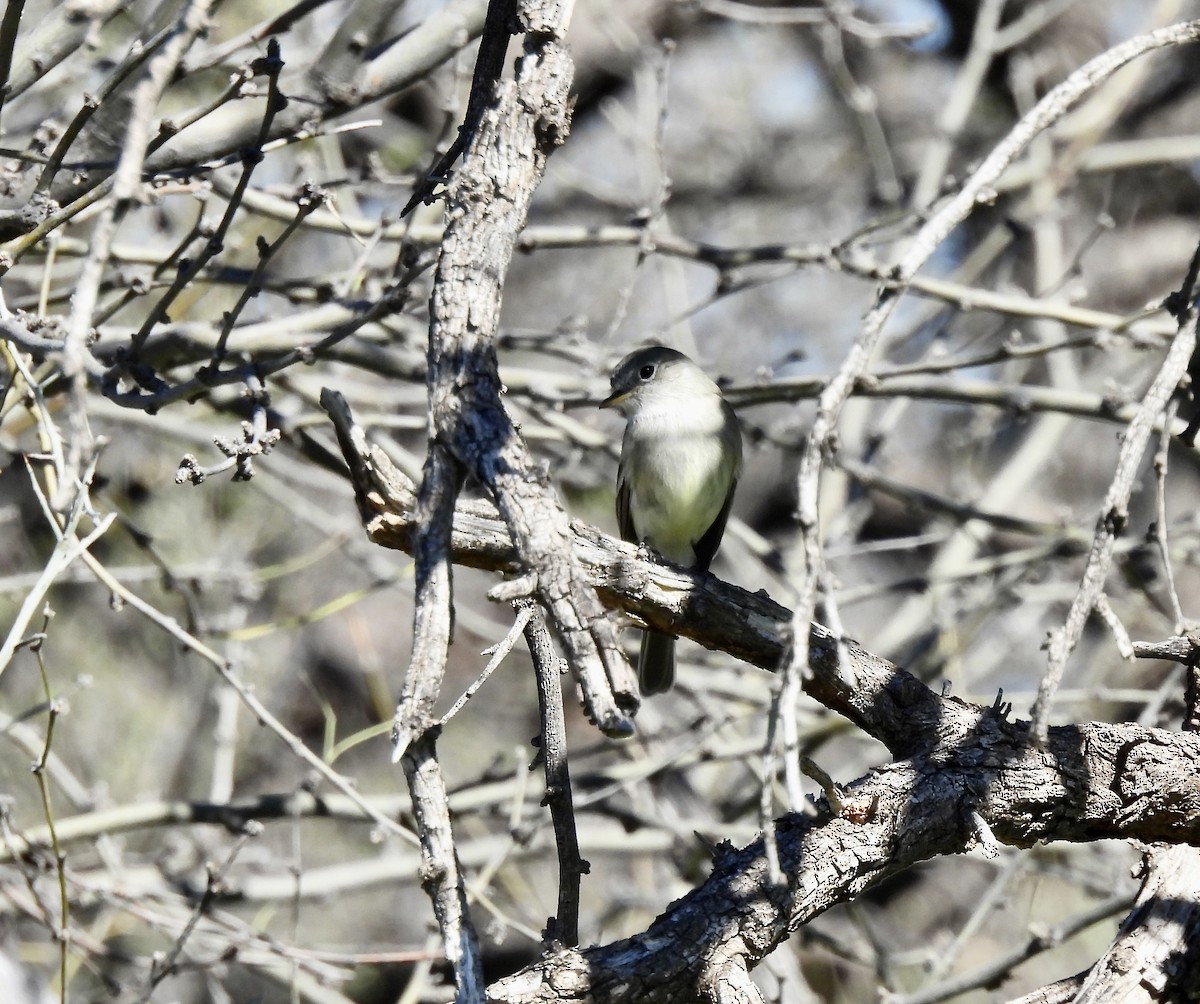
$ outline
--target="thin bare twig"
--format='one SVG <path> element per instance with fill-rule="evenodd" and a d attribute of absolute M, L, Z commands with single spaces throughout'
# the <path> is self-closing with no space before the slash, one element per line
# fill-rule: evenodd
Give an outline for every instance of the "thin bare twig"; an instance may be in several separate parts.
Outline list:
<path fill-rule="evenodd" d="M 1052 631 L 1049 638 L 1047 664 L 1032 711 L 1035 738 L 1041 742 L 1046 736 L 1051 705 L 1068 659 L 1081 637 L 1088 618 L 1099 602 L 1111 563 L 1117 538 L 1124 530 L 1128 520 L 1128 507 L 1144 452 L 1154 428 L 1154 423 L 1163 413 L 1186 371 L 1197 343 L 1197 312 L 1192 308 L 1191 315 L 1182 325 L 1169 351 L 1122 439 L 1115 472 L 1102 504 L 1086 566 L 1063 626 Z"/>
<path fill-rule="evenodd" d="M 558 858 L 559 884 L 556 914 L 547 921 L 543 940 L 554 946 L 569 947 L 579 943 L 579 913 L 581 877 L 590 871 L 590 864 L 580 854 L 567 754 L 565 717 L 562 703 L 561 662 L 555 650 L 543 616 L 537 606 L 530 601 L 524 601 L 519 608 L 529 613 L 524 633 L 533 659 L 537 685 L 542 732 L 537 741 L 546 781 L 545 804 L 549 807 L 553 823 Z"/>

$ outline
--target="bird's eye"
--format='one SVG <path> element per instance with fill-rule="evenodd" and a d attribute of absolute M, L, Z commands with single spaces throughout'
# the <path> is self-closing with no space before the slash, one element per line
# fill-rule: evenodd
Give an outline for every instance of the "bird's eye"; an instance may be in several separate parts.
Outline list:
<path fill-rule="evenodd" d="M 655 366 L 647 364 L 641 367 L 639 371 L 639 377 L 643 380 L 648 380 L 655 374 Z"/>

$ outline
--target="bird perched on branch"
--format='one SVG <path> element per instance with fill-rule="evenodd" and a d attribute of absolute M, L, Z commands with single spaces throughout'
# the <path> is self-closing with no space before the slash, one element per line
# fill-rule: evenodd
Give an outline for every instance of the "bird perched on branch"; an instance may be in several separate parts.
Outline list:
<path fill-rule="evenodd" d="M 630 352 L 617 366 L 611 375 L 611 393 L 599 406 L 617 409 L 627 418 L 617 478 L 616 509 L 620 533 L 625 540 L 647 545 L 666 559 L 684 567 L 707 570 L 722 540 L 742 462 L 742 436 L 736 416 L 717 385 L 683 353 L 660 345 Z M 647 630 L 643 635 L 638 666 L 640 689 L 645 696 L 670 690 L 675 676 L 674 637 Z"/>

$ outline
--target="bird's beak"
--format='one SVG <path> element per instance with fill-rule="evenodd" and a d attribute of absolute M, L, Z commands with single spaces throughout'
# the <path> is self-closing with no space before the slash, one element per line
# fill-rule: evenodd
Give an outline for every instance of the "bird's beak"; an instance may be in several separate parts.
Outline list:
<path fill-rule="evenodd" d="M 598 405 L 599 409 L 605 409 L 619 407 L 629 396 L 629 391 L 622 391 L 618 392 L 614 391 Z"/>

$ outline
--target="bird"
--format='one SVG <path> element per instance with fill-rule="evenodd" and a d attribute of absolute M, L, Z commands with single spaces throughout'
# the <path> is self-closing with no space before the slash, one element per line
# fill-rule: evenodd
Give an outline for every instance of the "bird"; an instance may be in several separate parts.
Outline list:
<path fill-rule="evenodd" d="M 723 536 L 742 465 L 743 445 L 738 418 L 717 385 L 686 354 L 660 344 L 634 350 L 620 361 L 611 374 L 611 392 L 598 407 L 617 409 L 626 419 L 617 477 L 616 512 L 621 538 L 648 547 L 670 562 L 692 569 L 708 570 Z M 643 633 L 638 665 L 639 685 L 642 695 L 660 694 L 671 689 L 675 675 L 675 637 L 648 630 Z"/>

